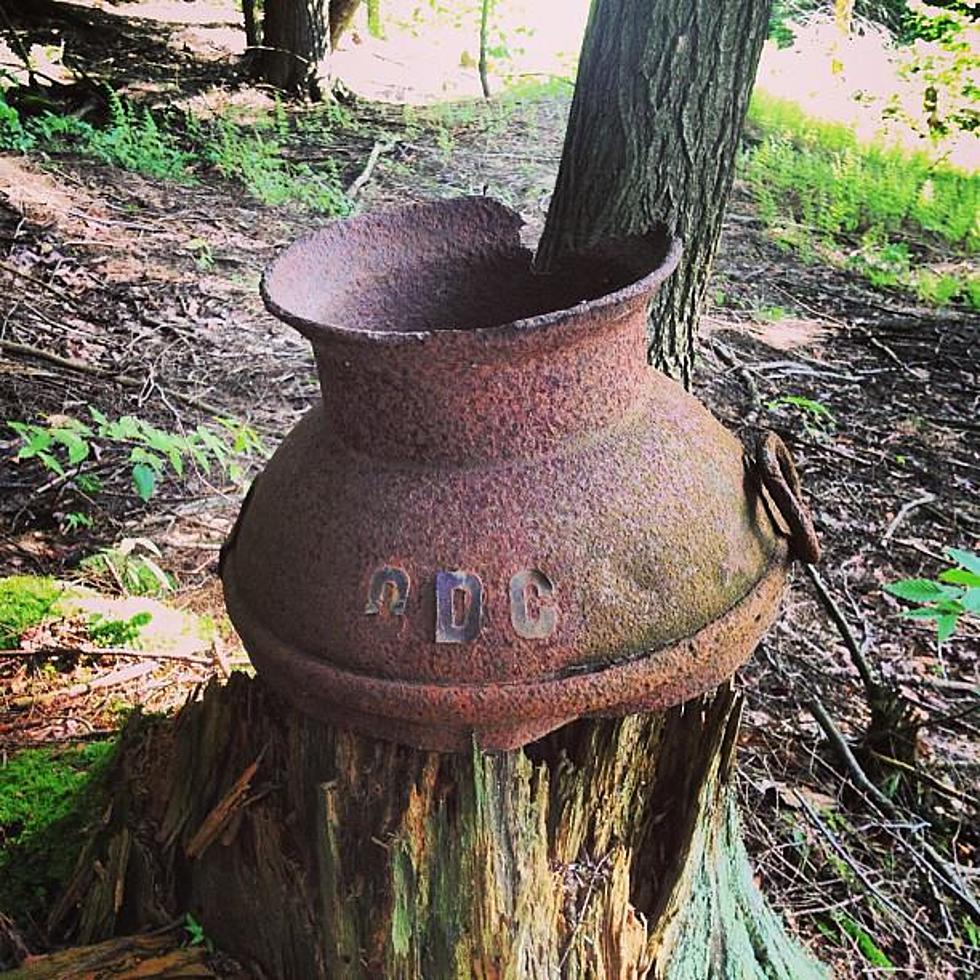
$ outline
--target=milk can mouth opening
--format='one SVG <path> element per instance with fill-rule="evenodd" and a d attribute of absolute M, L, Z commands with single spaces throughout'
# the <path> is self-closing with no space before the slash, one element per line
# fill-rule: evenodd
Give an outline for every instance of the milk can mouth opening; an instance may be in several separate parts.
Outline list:
<path fill-rule="evenodd" d="M 544 330 L 584 311 L 613 307 L 634 297 L 645 296 L 677 266 L 681 245 L 659 226 L 646 233 L 603 243 L 600 247 L 567 257 L 556 270 L 544 275 L 533 270 L 533 253 L 520 243 L 521 216 L 490 198 L 473 197 L 425 203 L 387 214 L 365 215 L 330 225 L 298 241 L 283 251 L 263 277 L 261 291 L 268 309 L 314 341 L 331 339 L 386 345 L 415 342 L 439 333 L 471 333 L 490 335 Z"/>

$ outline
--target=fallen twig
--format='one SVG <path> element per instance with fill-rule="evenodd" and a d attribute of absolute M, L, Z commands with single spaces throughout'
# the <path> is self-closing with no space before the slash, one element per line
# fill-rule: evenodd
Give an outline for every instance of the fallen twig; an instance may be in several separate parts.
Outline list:
<path fill-rule="evenodd" d="M 869 750 L 871 756 L 887 765 L 906 773 L 915 779 L 932 787 L 943 795 L 980 809 L 980 799 L 964 793 L 926 772 L 905 762 L 877 752 Z"/>
<path fill-rule="evenodd" d="M 22 279 L 47 292 L 81 312 L 85 312 L 79 301 L 60 288 L 22 271 L 6 262 L 0 262 L 0 270 Z"/>
<path fill-rule="evenodd" d="M 804 564 L 804 570 L 817 592 L 825 608 L 838 628 L 862 681 L 869 698 L 877 691 L 880 686 L 852 630 L 835 599 L 829 591 L 813 564 Z"/>
<path fill-rule="evenodd" d="M 936 495 L 932 493 L 926 492 L 921 496 L 902 505 L 895 517 L 889 525 L 882 539 L 882 544 L 887 544 L 906 517 L 917 509 L 931 503 L 936 500 Z"/>
<path fill-rule="evenodd" d="M 911 927 L 919 935 L 931 942 L 935 939 L 928 931 L 898 906 L 871 881 L 864 869 L 849 853 L 803 795 L 799 794 L 797 798 L 802 809 L 807 817 L 829 844 L 838 857 L 850 868 L 869 894 L 884 908 Z"/>
<path fill-rule="evenodd" d="M 980 685 L 965 681 L 960 681 L 946 678 L 930 676 L 924 676 L 919 678 L 919 682 L 942 690 L 969 694 L 980 699 Z"/>
<path fill-rule="evenodd" d="M 878 787 L 874 785 L 866 774 L 841 733 L 818 698 L 812 698 L 808 704 L 811 713 L 822 729 L 840 758 L 846 765 L 854 781 L 862 791 L 874 801 L 879 808 L 890 817 L 901 816 L 894 804 Z"/>
<path fill-rule="evenodd" d="M 730 367 L 742 382 L 747 390 L 753 407 L 757 411 L 762 411 L 762 399 L 757 385 L 746 365 L 735 354 L 732 350 L 715 338 L 711 342 L 712 348 L 721 361 Z"/>
<path fill-rule="evenodd" d="M 117 669 L 90 682 L 75 685 L 66 689 L 60 689 L 36 696 L 25 696 L 13 698 L 9 703 L 9 707 L 15 710 L 22 710 L 41 705 L 49 704 L 62 698 L 73 698 L 83 696 L 93 691 L 123 684 L 147 675 L 160 667 L 159 661 L 149 661 Z"/>
<path fill-rule="evenodd" d="M 347 197 L 353 199 L 368 182 L 382 154 L 391 150 L 396 144 L 397 140 L 376 140 L 364 168 L 347 189 L 346 193 Z"/>
<path fill-rule="evenodd" d="M 105 379 L 122 386 L 142 390 L 147 386 L 144 380 L 106 370 L 86 362 L 64 357 L 44 349 L 7 340 L 0 339 L 0 349 L 9 353 L 43 360 L 69 370 Z M 157 385 L 166 395 L 187 405 L 213 416 L 221 416 L 229 414 L 226 410 L 197 398 Z"/>
<path fill-rule="evenodd" d="M 121 647 L 112 648 L 100 647 L 88 644 L 80 644 L 76 646 L 47 646 L 34 649 L 24 649 L 0 650 L 0 658 L 54 657 L 59 656 L 78 655 L 99 658 L 125 658 L 172 660 L 208 666 L 214 662 L 212 658 L 201 655 L 176 652 L 146 651 Z"/>
<path fill-rule="evenodd" d="M 902 814 L 892 801 L 872 783 L 819 699 L 813 698 L 809 703 L 810 711 L 848 769 L 857 787 L 884 814 L 894 819 L 902 819 Z M 965 883 L 950 869 L 949 864 L 928 841 L 922 839 L 922 830 L 915 835 L 919 837 L 917 848 L 895 831 L 888 831 L 917 864 L 929 871 L 945 888 L 971 915 L 980 918 L 980 904 Z M 799 801 L 806 807 L 805 799 Z"/>

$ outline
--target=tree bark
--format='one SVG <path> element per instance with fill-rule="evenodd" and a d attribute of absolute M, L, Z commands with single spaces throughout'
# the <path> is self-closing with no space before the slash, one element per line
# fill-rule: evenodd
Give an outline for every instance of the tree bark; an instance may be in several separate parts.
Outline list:
<path fill-rule="evenodd" d="M 278 88 L 320 99 L 329 89 L 329 56 L 350 24 L 361 0 L 267 0 L 263 25 L 263 45 L 259 50 L 260 56 L 254 61 L 257 76 Z"/>
<path fill-rule="evenodd" d="M 536 261 L 546 269 L 561 252 L 590 246 L 606 238 L 643 232 L 660 222 L 683 239 L 685 248 L 680 268 L 657 292 L 651 310 L 651 363 L 690 385 L 695 351 L 697 321 L 732 184 L 738 143 L 761 50 L 767 33 L 770 0 L 596 0 L 591 10 L 559 174 Z"/>
<path fill-rule="evenodd" d="M 255 61 L 255 69 L 258 77 L 279 89 L 318 98 L 327 77 L 326 64 L 330 50 L 330 43 L 327 13 L 328 0 L 267 0 L 263 22 L 263 44 Z"/>
<path fill-rule="evenodd" d="M 739 837 L 729 781 L 741 705 L 729 686 L 664 713 L 572 724 L 523 749 L 507 753 L 438 755 L 362 736 L 305 718 L 282 703 L 258 681 L 234 674 L 225 688 L 214 684 L 174 720 L 132 721 L 110 778 L 114 798 L 49 923 L 52 935 L 88 942 L 166 922 L 189 910 L 220 948 L 278 978 L 461 978 L 691 978 L 814 978 L 824 975 L 788 938 L 755 889 Z M 686 237 L 686 261 L 655 312 L 654 359 L 689 376 L 696 316 L 731 179 L 731 166 L 766 19 L 765 4 L 683 0 L 597 0 L 590 22 L 558 186 L 541 253 L 544 262 L 560 252 L 666 220 Z"/>

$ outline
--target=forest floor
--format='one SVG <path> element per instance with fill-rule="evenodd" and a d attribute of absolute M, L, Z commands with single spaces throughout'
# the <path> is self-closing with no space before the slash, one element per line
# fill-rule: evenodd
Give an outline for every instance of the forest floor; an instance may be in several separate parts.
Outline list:
<path fill-rule="evenodd" d="M 823 264 L 809 264 L 772 241 L 744 187 L 735 186 L 702 325 L 695 393 L 747 442 L 764 427 L 777 430 L 793 451 L 825 550 L 817 576 L 796 573 L 776 626 L 738 680 L 747 700 L 737 774 L 745 830 L 763 891 L 808 945 L 841 976 L 955 977 L 976 969 L 980 931 L 956 890 L 980 884 L 977 788 L 980 784 L 980 631 L 974 618 L 938 649 L 932 623 L 906 619 L 882 585 L 903 578 L 937 576 L 949 546 L 976 550 L 980 532 L 979 319 L 958 309 L 936 310 Z M 202 166 L 191 185 L 168 183 L 68 153 L 0 156 L 0 342 L 0 419 L 37 421 L 46 416 L 135 415 L 167 430 L 188 431 L 220 414 L 248 422 L 271 450 L 319 395 L 308 343 L 264 312 L 257 288 L 262 269 L 279 248 L 325 220 L 301 207 L 261 205 L 237 184 Z M 243 656 L 224 619 L 216 556 L 240 505 L 240 482 L 204 476 L 166 481 L 145 507 L 131 492 L 124 460 L 91 500 L 31 462 L 13 463 L 20 441 L 0 429 L 0 575 L 38 574 L 73 580 L 82 558 L 125 539 L 151 540 L 178 586 L 169 603 L 220 623 L 209 644 L 181 659 L 42 653 L 70 645 L 64 636 L 40 636 L 32 651 L 10 651 L 0 659 L 0 751 L 96 739 L 114 731 L 131 705 L 170 711 Z M 560 91 L 544 98 L 413 110 L 356 101 L 347 125 L 334 129 L 302 126 L 315 110 L 289 109 L 288 154 L 298 160 L 335 159 L 344 187 L 365 176 L 356 204 L 365 211 L 434 196 L 488 193 L 522 212 L 530 242 L 541 229 L 560 154 L 569 98 Z M 119 80 L 151 87 L 181 61 L 181 94 L 222 91 L 229 102 L 268 95 L 226 84 L 228 65 L 206 59 L 168 24 L 89 9 L 64 28 L 91 40 L 78 48 L 96 73 L 100 49 L 114 51 Z M 876 715 L 877 756 L 865 751 L 857 762 L 885 788 L 895 811 L 868 794 L 832 746 L 835 733 L 857 746 L 870 726 L 877 684 L 898 699 Z M 69 516 L 83 505 L 94 524 L 71 531 Z"/>

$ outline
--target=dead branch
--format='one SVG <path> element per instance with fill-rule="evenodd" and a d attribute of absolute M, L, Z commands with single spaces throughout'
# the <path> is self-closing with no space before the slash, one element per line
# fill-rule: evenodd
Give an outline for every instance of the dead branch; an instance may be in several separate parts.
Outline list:
<path fill-rule="evenodd" d="M 8 706 L 15 710 L 22 710 L 41 705 L 49 704 L 62 698 L 74 698 L 83 696 L 94 691 L 127 683 L 151 673 L 160 667 L 160 662 L 153 660 L 120 668 L 90 682 L 75 685 L 69 688 L 53 691 L 37 696 L 24 696 L 11 699 Z"/>
<path fill-rule="evenodd" d="M 874 674 L 852 630 L 835 599 L 827 588 L 820 575 L 812 564 L 805 564 L 804 569 L 829 615 L 838 628 L 862 681 L 869 699 L 873 698 L 881 686 Z"/>
<path fill-rule="evenodd" d="M 368 182 L 382 154 L 390 151 L 396 144 L 396 140 L 378 140 L 374 144 L 364 168 L 347 189 L 346 193 L 347 197 L 353 199 Z"/>
<path fill-rule="evenodd" d="M 0 262 L 0 270 L 29 282 L 36 287 L 49 293 L 80 312 L 85 312 L 79 301 L 63 290 L 49 283 L 28 274 L 5 262 Z"/>
<path fill-rule="evenodd" d="M 889 525 L 882 539 L 882 544 L 887 544 L 907 516 L 917 509 L 931 503 L 936 500 L 936 495 L 928 492 L 917 498 L 902 505 L 895 517 Z"/>
<path fill-rule="evenodd" d="M 71 358 L 67 358 L 49 351 L 29 345 L 7 340 L 0 339 L 0 349 L 8 353 L 43 360 L 65 369 L 104 379 L 121 386 L 141 390 L 147 385 L 144 380 L 106 370 L 97 366 Z M 166 395 L 189 406 L 212 416 L 228 415 L 227 411 L 217 406 L 174 390 L 157 385 Z"/>
<path fill-rule="evenodd" d="M 844 762 L 854 781 L 863 792 L 874 801 L 878 808 L 891 817 L 900 817 L 899 811 L 892 802 L 870 779 L 866 774 L 841 733 L 818 698 L 812 698 L 808 704 L 811 713 L 822 729 L 841 760 Z"/>
<path fill-rule="evenodd" d="M 758 412 L 762 410 L 762 399 L 757 385 L 746 365 L 735 354 L 731 349 L 716 339 L 712 339 L 711 344 L 712 348 L 721 361 L 731 368 L 747 389 L 753 409 Z"/>
<path fill-rule="evenodd" d="M 960 791 L 947 783 L 916 767 L 905 762 L 869 749 L 870 754 L 876 759 L 891 767 L 899 770 L 909 775 L 913 778 L 928 785 L 947 797 L 980 809 L 980 799 Z"/>
<path fill-rule="evenodd" d="M 171 660 L 201 665 L 210 665 L 214 663 L 212 658 L 199 655 L 176 652 L 146 651 L 121 647 L 117 648 L 98 647 L 90 644 L 80 644 L 75 646 L 60 645 L 39 647 L 35 649 L 0 650 L 0 658 L 25 658 L 36 657 L 47 658 L 61 656 L 84 656 L 96 658 L 125 658 Z"/>
<path fill-rule="evenodd" d="M 811 824 L 817 829 L 840 859 L 850 868 L 865 889 L 881 906 L 906 924 L 923 938 L 931 942 L 934 938 L 917 922 L 898 906 L 873 883 L 863 868 L 851 855 L 803 795 L 799 793 L 798 800 L 800 805 Z"/>
<path fill-rule="evenodd" d="M 980 918 L 980 904 L 968 887 L 949 866 L 948 862 L 921 835 L 921 831 L 916 834 L 919 839 L 916 847 L 898 832 L 890 830 L 890 834 L 920 867 L 932 874 L 970 915 Z M 813 698 L 808 705 L 813 716 L 846 766 L 858 788 L 881 812 L 894 819 L 901 819 L 902 815 L 897 807 L 872 783 L 819 699 Z M 806 801 L 800 797 L 801 804 L 809 810 Z"/>

